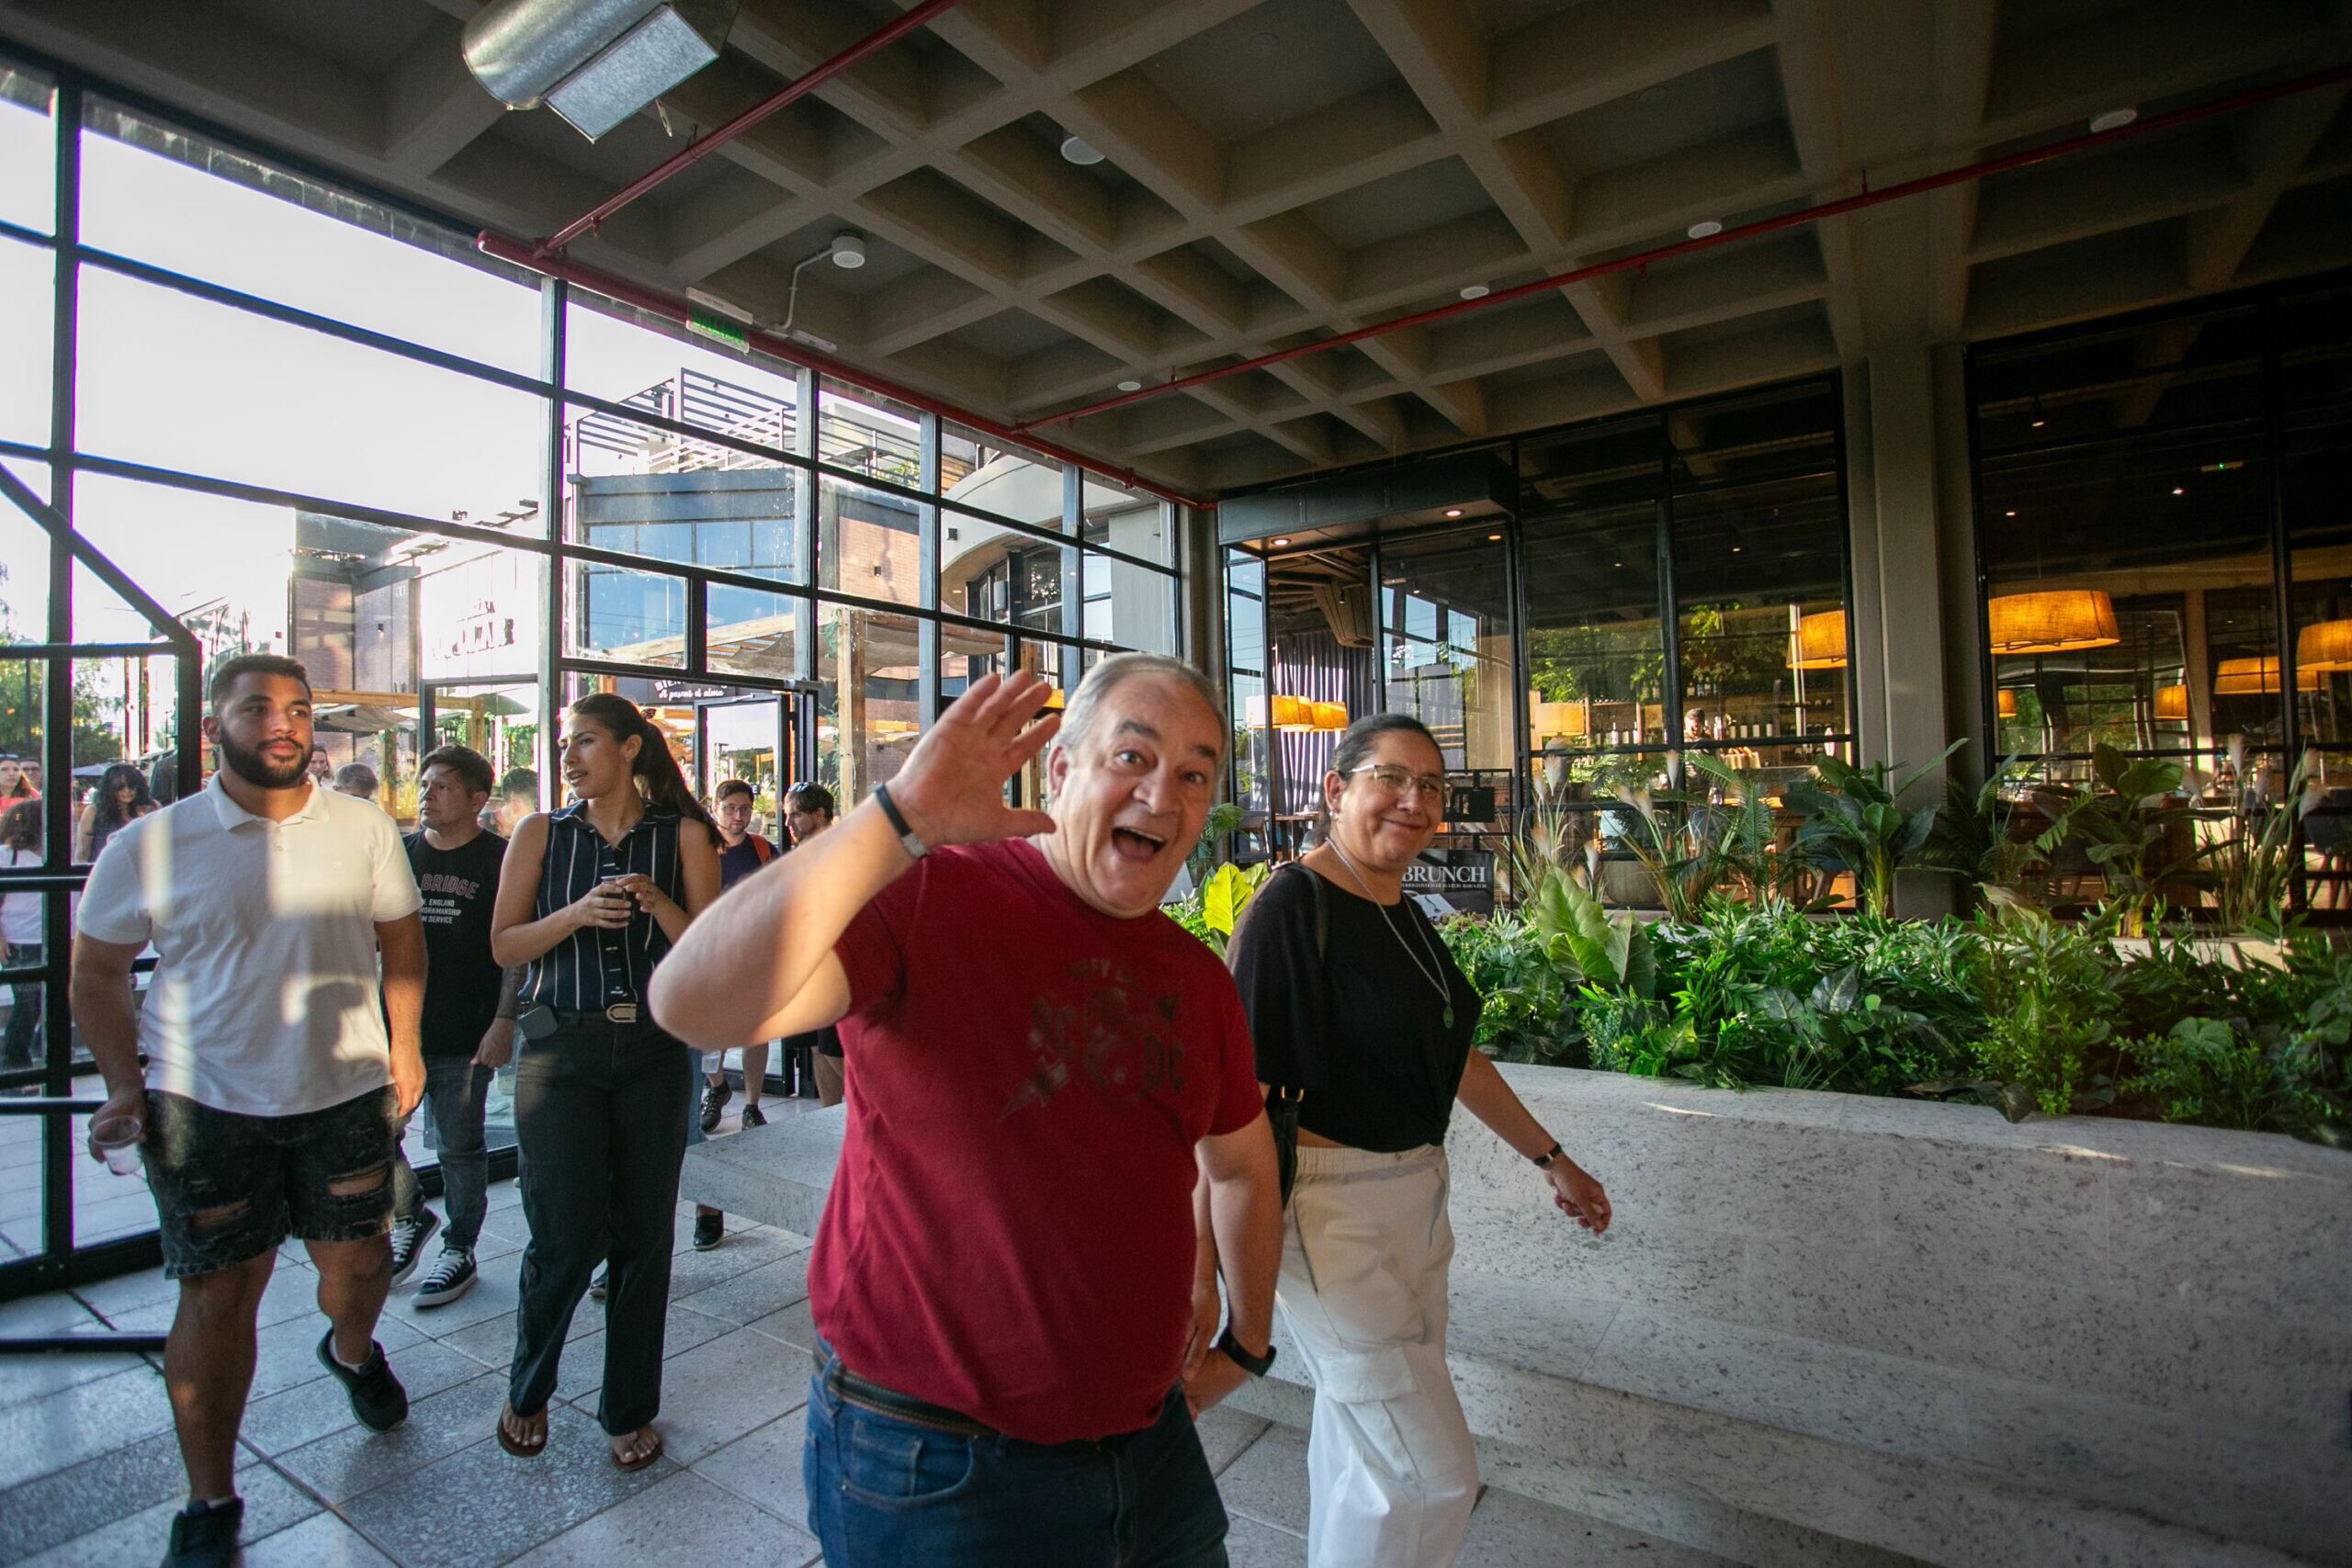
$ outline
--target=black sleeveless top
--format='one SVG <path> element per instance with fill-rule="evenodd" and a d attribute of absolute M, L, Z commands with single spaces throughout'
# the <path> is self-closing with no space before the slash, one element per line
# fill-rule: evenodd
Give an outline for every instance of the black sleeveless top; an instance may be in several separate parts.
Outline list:
<path fill-rule="evenodd" d="M 684 904 L 679 842 L 679 813 L 650 807 L 617 845 L 607 844 L 587 819 L 585 801 L 550 814 L 533 919 L 542 919 L 586 896 L 598 883 L 628 874 L 646 874 L 673 901 Z M 642 1000 L 653 968 L 669 951 L 671 942 L 650 913 L 635 907 L 625 928 L 586 928 L 573 933 L 528 965 L 521 999 L 569 1010 L 595 1011 L 614 1000 Z"/>

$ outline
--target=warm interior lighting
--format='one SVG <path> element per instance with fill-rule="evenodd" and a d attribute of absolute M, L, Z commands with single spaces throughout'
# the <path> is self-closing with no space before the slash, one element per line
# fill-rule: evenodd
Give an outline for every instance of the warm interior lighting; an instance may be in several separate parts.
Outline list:
<path fill-rule="evenodd" d="M 1343 703 L 1317 701 L 1309 705 L 1313 718 L 1313 729 L 1321 732 L 1336 732 L 1344 730 L 1349 723 L 1348 710 Z"/>
<path fill-rule="evenodd" d="M 2299 672 L 2327 672 L 2352 669 L 2352 619 L 2338 619 L 2307 626 L 2299 632 L 2296 648 L 2296 664 Z"/>
<path fill-rule="evenodd" d="M 2015 719 L 2018 716 L 2018 705 L 2014 690 L 2001 687 L 1996 694 L 1996 717 L 2003 719 Z"/>
<path fill-rule="evenodd" d="M 1789 668 L 1804 670 L 1844 669 L 1849 664 L 1846 614 L 1842 609 L 1803 615 L 1792 636 Z"/>
<path fill-rule="evenodd" d="M 2217 667 L 2212 689 L 2216 695 L 2275 695 L 2279 690 L 2278 660 L 2272 656 L 2222 660 Z M 2308 692 L 2319 690 L 2322 680 L 2319 671 L 2309 670 L 2298 670 L 2297 690 Z"/>
<path fill-rule="evenodd" d="M 1589 733 L 1588 713 L 1583 704 L 1576 702 L 1538 701 L 1531 702 L 1531 724 L 1533 743 L 1539 750 L 1546 739 L 1556 737 L 1580 737 Z"/>
<path fill-rule="evenodd" d="M 1062 688 L 1053 687 L 1039 705 L 1041 709 L 1057 712 L 1064 710 L 1066 706 L 1066 695 Z"/>
<path fill-rule="evenodd" d="M 2061 590 L 2006 595 L 1991 600 L 1988 605 L 1988 643 L 1994 655 L 2049 653 L 2111 646 L 2120 641 L 2111 599 L 2106 592 L 2094 590 Z"/>
<path fill-rule="evenodd" d="M 2153 717 L 2159 721 L 2186 721 L 2188 717 L 2187 689 L 2185 685 L 2167 685 L 2155 688 L 2153 702 Z"/>
<path fill-rule="evenodd" d="M 1317 728 L 1312 702 L 1297 695 L 1276 694 L 1272 697 L 1253 696 L 1247 700 L 1244 720 L 1250 728 L 1269 728 L 1269 703 L 1271 703 L 1271 728 L 1278 731 L 1306 732 Z"/>

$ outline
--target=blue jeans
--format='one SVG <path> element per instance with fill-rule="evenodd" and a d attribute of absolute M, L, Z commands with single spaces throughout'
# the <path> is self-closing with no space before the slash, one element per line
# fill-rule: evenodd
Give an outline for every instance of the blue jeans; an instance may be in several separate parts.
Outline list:
<path fill-rule="evenodd" d="M 1042 1446 L 1005 1437 L 954 1434 L 846 1402 L 827 1383 L 831 1353 L 823 1349 L 824 1362 L 811 1382 L 802 1466 L 811 1527 L 833 1568 L 907 1568 L 913 1564 L 962 1568 L 1224 1568 L 1226 1512 L 1180 1390 L 1171 1390 L 1158 1422 L 1139 1431 L 1100 1439 Z"/>

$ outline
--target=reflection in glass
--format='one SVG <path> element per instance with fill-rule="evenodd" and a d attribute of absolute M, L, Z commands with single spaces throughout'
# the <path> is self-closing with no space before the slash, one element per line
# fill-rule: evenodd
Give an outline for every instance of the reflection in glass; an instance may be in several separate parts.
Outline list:
<path fill-rule="evenodd" d="M 893 493 L 852 484 L 829 474 L 819 475 L 819 556 L 820 586 L 863 597 L 914 604 L 923 596 L 919 570 L 919 524 L 917 503 Z"/>
<path fill-rule="evenodd" d="M 1589 427 L 1521 445 L 1521 531 L 1532 718 L 1531 749 L 1542 752 L 1586 753 L 1665 741 L 1664 643 L 1659 617 L 1657 533 L 1661 482 L 1657 421 L 1645 418 Z M 1565 770 L 1579 784 L 1591 782 L 1595 770 L 1589 761 Z"/>
<path fill-rule="evenodd" d="M 602 412 L 574 410 L 565 423 L 566 536 L 578 542 L 668 562 L 703 565 L 787 581 L 806 581 L 794 505 L 801 472 L 775 458 L 749 453 Z"/>
<path fill-rule="evenodd" d="M 55 130 L 52 116 L 53 88 L 45 78 L 0 62 L 0 220 L 43 233 L 53 232 Z"/>
<path fill-rule="evenodd" d="M 1432 730 L 1449 771 L 1508 770 L 1513 766 L 1513 661 L 1506 550 L 1499 536 L 1482 526 L 1475 531 L 1402 540 L 1383 547 L 1380 610 L 1387 639 L 1385 708 L 1416 716 Z"/>
<path fill-rule="evenodd" d="M 843 812 L 894 775 L 912 748 L 920 728 L 920 667 L 915 618 L 905 614 L 820 604 L 817 614 L 818 747 L 816 778 L 832 791 Z"/>
<path fill-rule="evenodd" d="M 8 346 L 0 355 L 0 438 L 38 446 L 46 445 L 51 430 L 51 356 L 47 349 L 51 341 L 54 314 L 54 252 L 11 239 L 0 239 L 0 343 Z M 7 110 L 0 104 L 0 126 L 6 125 Z"/>

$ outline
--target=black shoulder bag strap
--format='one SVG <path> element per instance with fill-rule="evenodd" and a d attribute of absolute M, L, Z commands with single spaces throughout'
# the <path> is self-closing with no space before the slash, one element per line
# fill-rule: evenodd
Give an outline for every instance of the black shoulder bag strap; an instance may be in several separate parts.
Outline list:
<path fill-rule="evenodd" d="M 1278 1168 L 1280 1201 L 1286 1208 L 1296 1173 L 1298 1121 L 1305 1090 L 1280 1085 L 1269 1085 L 1264 1105 L 1273 1137 Z M 1328 896 L 1323 878 L 1300 863 L 1296 869 L 1310 881 L 1314 900 L 1312 924 L 1316 966 L 1313 983 L 1316 988 L 1317 1026 L 1328 1028 L 1324 1004 L 1327 984 L 1322 966 L 1327 945 L 1329 915 Z"/>

